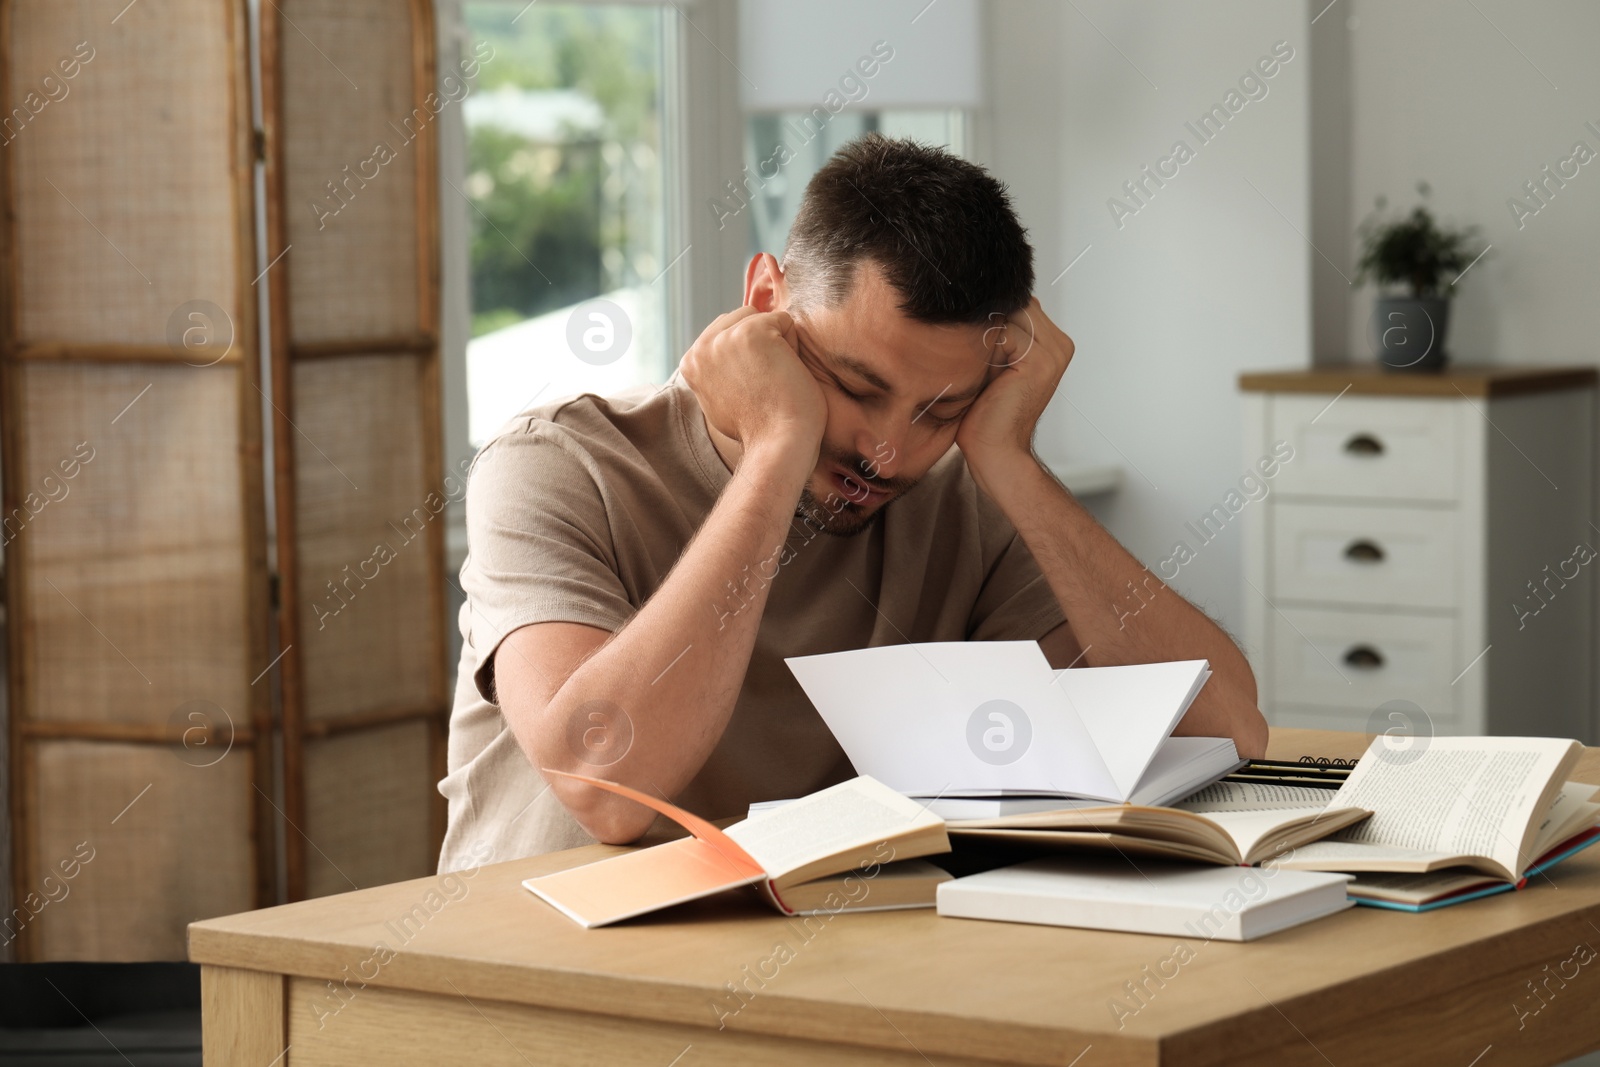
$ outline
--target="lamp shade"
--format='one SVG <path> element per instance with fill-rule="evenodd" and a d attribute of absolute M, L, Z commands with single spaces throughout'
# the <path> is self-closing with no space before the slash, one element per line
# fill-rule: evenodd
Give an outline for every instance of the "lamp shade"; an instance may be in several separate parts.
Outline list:
<path fill-rule="evenodd" d="M 870 110 L 894 108 L 976 108 L 982 103 L 981 34 L 978 0 L 843 0 L 740 0 L 739 55 L 743 108 L 748 112 L 804 111 L 820 106 L 831 92 L 843 97 L 854 107 Z"/>

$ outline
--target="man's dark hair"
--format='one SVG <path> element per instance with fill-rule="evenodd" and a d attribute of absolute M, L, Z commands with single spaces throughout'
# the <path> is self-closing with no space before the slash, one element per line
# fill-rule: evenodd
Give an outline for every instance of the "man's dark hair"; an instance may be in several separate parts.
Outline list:
<path fill-rule="evenodd" d="M 1014 211 L 1006 187 L 980 167 L 938 147 L 870 132 L 843 145 L 808 183 L 789 235 L 782 266 L 800 311 L 818 298 L 829 307 L 839 305 L 853 289 L 857 264 L 866 259 L 876 264 L 901 298 L 898 308 L 914 320 L 931 324 L 984 324 L 995 312 L 1006 316 L 1027 305 L 1034 286 L 1033 250 Z"/>

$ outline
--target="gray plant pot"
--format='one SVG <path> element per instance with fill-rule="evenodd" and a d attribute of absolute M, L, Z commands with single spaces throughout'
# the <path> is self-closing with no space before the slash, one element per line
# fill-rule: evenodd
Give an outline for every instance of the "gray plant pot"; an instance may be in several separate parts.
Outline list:
<path fill-rule="evenodd" d="M 1445 346 L 1451 302 L 1445 297 L 1431 296 L 1418 299 L 1409 297 L 1378 297 L 1374 303 L 1371 339 L 1379 364 L 1387 370 L 1421 372 L 1436 371 L 1444 367 L 1448 358 Z"/>

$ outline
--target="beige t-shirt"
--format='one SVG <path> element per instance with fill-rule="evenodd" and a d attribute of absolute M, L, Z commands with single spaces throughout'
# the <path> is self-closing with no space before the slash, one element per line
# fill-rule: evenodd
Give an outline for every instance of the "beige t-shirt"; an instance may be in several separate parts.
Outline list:
<path fill-rule="evenodd" d="M 498 861 L 591 843 L 520 748 L 494 700 L 494 654 L 505 636 L 528 624 L 563 621 L 617 631 L 654 594 L 732 477 L 708 435 L 693 391 L 676 375 L 665 386 L 640 388 L 608 398 L 584 395 L 530 410 L 512 421 L 480 451 L 471 468 L 466 496 L 468 556 L 460 574 L 466 600 L 458 618 L 464 641 L 449 735 L 448 774 L 438 786 L 450 805 L 440 871 L 475 866 L 486 845 Z M 1064 615 L 1026 546 L 996 505 L 977 490 L 958 449 L 952 448 L 913 489 L 887 506 L 878 522 L 854 537 L 835 537 L 795 520 L 771 588 L 745 678 L 728 726 L 706 763 L 674 802 L 704 817 L 742 816 L 753 801 L 800 796 L 854 776 L 853 768 L 783 661 L 785 657 L 900 643 L 961 640 L 1038 639 L 1064 621 Z M 693 657 L 716 651 L 691 649 L 671 669 L 694 669 Z M 738 606 L 732 598 L 714 608 L 708 596 L 708 613 Z"/>

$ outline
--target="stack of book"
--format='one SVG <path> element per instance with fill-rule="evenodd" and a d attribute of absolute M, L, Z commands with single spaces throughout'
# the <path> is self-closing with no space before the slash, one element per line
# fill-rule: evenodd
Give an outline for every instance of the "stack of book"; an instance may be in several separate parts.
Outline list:
<path fill-rule="evenodd" d="M 1223 781 L 1204 788 L 1166 813 L 1130 807 L 1090 809 L 951 823 L 949 831 L 959 851 L 964 841 L 1006 841 L 1059 852 L 1114 849 L 1112 858 L 1036 860 L 955 880 L 935 890 L 940 915 L 1246 940 L 1340 910 L 1345 901 L 1417 913 L 1523 887 L 1551 867 L 1600 839 L 1600 804 L 1590 802 L 1597 786 L 1566 780 L 1582 746 L 1564 738 L 1432 738 L 1422 752 L 1400 757 L 1379 737 L 1335 792 L 1301 785 Z M 1263 864 L 1261 872 L 1230 872 L 1143 862 L 1141 856 L 1180 857 L 1204 863 Z M 1203 843 L 1198 829 L 1179 841 L 1183 817 L 1204 817 L 1227 837 Z M 1334 882 L 1305 881 L 1318 873 Z"/>
<path fill-rule="evenodd" d="M 1170 736 L 1211 672 L 1204 660 L 1053 671 L 1034 642 L 973 642 L 893 646 L 789 660 L 790 667 L 862 776 L 804 798 L 753 805 L 746 819 L 723 830 L 662 800 L 605 780 L 583 779 L 666 813 L 690 831 L 689 837 L 524 882 L 529 890 L 584 926 L 600 926 L 734 888 L 752 889 L 784 914 L 937 906 L 940 915 L 1246 940 L 1344 909 L 1354 902 L 1418 912 L 1517 888 L 1600 838 L 1598 787 L 1567 780 L 1582 750 L 1577 741 L 1543 738 L 1437 737 L 1398 753 L 1380 736 L 1353 767 L 1240 761 L 1230 739 Z"/>

